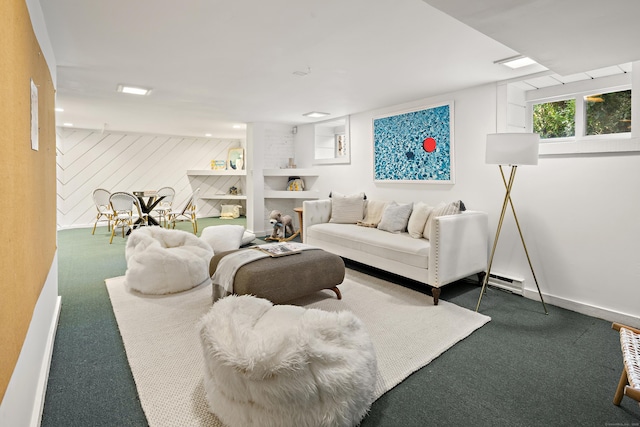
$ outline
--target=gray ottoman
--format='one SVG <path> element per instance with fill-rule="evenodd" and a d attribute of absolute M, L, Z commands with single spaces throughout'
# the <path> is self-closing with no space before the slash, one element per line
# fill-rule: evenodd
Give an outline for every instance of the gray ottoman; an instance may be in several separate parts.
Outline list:
<path fill-rule="evenodd" d="M 297 254 L 272 258 L 273 257 L 262 258 L 244 265 L 239 268 L 235 275 L 233 287 L 233 294 L 243 295 L 247 294 L 267 299 L 276 304 L 282 303 L 325 289 L 333 290 L 336 294 L 338 299 L 342 298 L 337 286 L 344 280 L 345 272 L 345 265 L 341 257 L 320 249 L 309 249 Z M 226 251 L 214 255 L 210 262 L 209 272 L 212 277 L 219 262 L 226 255 L 234 251 Z M 221 295 L 215 295 L 219 287 L 213 285 L 213 300 Z M 242 250 L 254 250 L 252 249 L 238 249 Z"/>

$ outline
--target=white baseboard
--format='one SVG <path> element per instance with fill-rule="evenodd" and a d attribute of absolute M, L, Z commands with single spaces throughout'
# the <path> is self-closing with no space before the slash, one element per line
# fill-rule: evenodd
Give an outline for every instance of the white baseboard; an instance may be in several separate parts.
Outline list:
<path fill-rule="evenodd" d="M 33 411 L 30 425 L 33 427 L 39 427 L 41 423 L 45 400 L 48 381 L 54 345 L 61 307 L 61 296 L 58 296 L 56 302 L 54 316 L 51 326 L 47 335 L 47 340 L 43 359 L 38 378 L 38 382 L 33 407 Z"/>
<path fill-rule="evenodd" d="M 604 308 L 567 299 L 546 294 L 543 294 L 544 301 L 549 304 L 583 314 L 593 317 L 598 318 L 612 322 L 617 322 L 640 328 L 640 318 L 629 314 L 614 311 Z M 537 290 L 524 289 L 524 297 L 538 301 L 540 300 Z"/>

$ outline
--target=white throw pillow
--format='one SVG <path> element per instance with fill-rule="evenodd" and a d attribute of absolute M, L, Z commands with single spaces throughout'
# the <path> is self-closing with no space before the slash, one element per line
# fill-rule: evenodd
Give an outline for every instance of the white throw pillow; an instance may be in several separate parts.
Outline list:
<path fill-rule="evenodd" d="M 391 202 L 387 206 L 384 211 L 380 222 L 377 227 L 378 229 L 394 233 L 399 233 L 403 231 L 407 228 L 408 221 L 411 214 L 413 205 L 412 203 L 400 205 L 395 202 Z"/>
<path fill-rule="evenodd" d="M 448 203 L 442 202 L 437 205 L 433 210 L 429 216 L 425 225 L 423 233 L 423 237 L 428 240 L 430 237 L 430 231 L 431 225 L 433 218 L 441 216 L 457 214 L 460 213 L 461 200 L 460 202 L 459 200 L 454 202 Z"/>
<path fill-rule="evenodd" d="M 213 250 L 214 254 L 230 250 L 238 249 L 240 247 L 245 228 L 241 225 L 236 225 L 226 224 L 224 225 L 210 226 L 203 229 L 200 238 L 209 244 Z"/>
<path fill-rule="evenodd" d="M 348 196 L 333 192 L 331 198 L 331 217 L 329 222 L 336 223 L 352 223 L 354 224 L 363 219 L 365 202 L 364 193 Z"/>
<path fill-rule="evenodd" d="M 249 244 L 255 240 L 256 239 L 256 235 L 255 234 L 248 231 L 244 231 L 241 241 L 241 246 L 244 246 Z"/>
<path fill-rule="evenodd" d="M 407 229 L 409 233 L 412 238 L 422 238 L 423 236 L 425 225 L 430 215 L 434 208 L 422 202 L 419 202 L 414 205 L 413 210 L 410 217 L 408 222 Z"/>

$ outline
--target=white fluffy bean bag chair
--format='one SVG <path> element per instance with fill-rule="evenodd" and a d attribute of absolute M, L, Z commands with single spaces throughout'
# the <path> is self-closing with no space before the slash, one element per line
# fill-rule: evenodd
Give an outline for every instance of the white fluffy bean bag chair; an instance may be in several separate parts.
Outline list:
<path fill-rule="evenodd" d="M 377 365 L 373 345 L 361 322 L 353 313 L 346 311 L 337 313 L 286 305 L 274 305 L 268 300 L 246 295 L 241 296 L 231 295 L 216 302 L 208 313 L 202 317 L 199 326 L 205 361 L 204 382 L 209 408 L 228 427 L 255 427 L 356 426 L 368 411 L 372 402 L 377 372 Z"/>
<path fill-rule="evenodd" d="M 125 253 L 127 268 L 125 275 L 125 284 L 128 289 L 147 294 L 163 294 L 179 292 L 192 288 L 210 280 L 209 275 L 209 264 L 213 254 L 211 247 L 193 234 L 181 230 L 165 229 L 161 227 L 143 227 L 131 233 L 126 244 Z"/>

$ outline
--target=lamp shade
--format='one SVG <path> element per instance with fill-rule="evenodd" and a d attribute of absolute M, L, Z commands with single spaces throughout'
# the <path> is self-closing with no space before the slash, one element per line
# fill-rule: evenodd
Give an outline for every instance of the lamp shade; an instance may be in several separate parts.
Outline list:
<path fill-rule="evenodd" d="M 486 144 L 486 164 L 513 165 L 538 165 L 539 139 L 539 135 L 534 133 L 499 133 L 497 134 L 488 134 Z"/>

